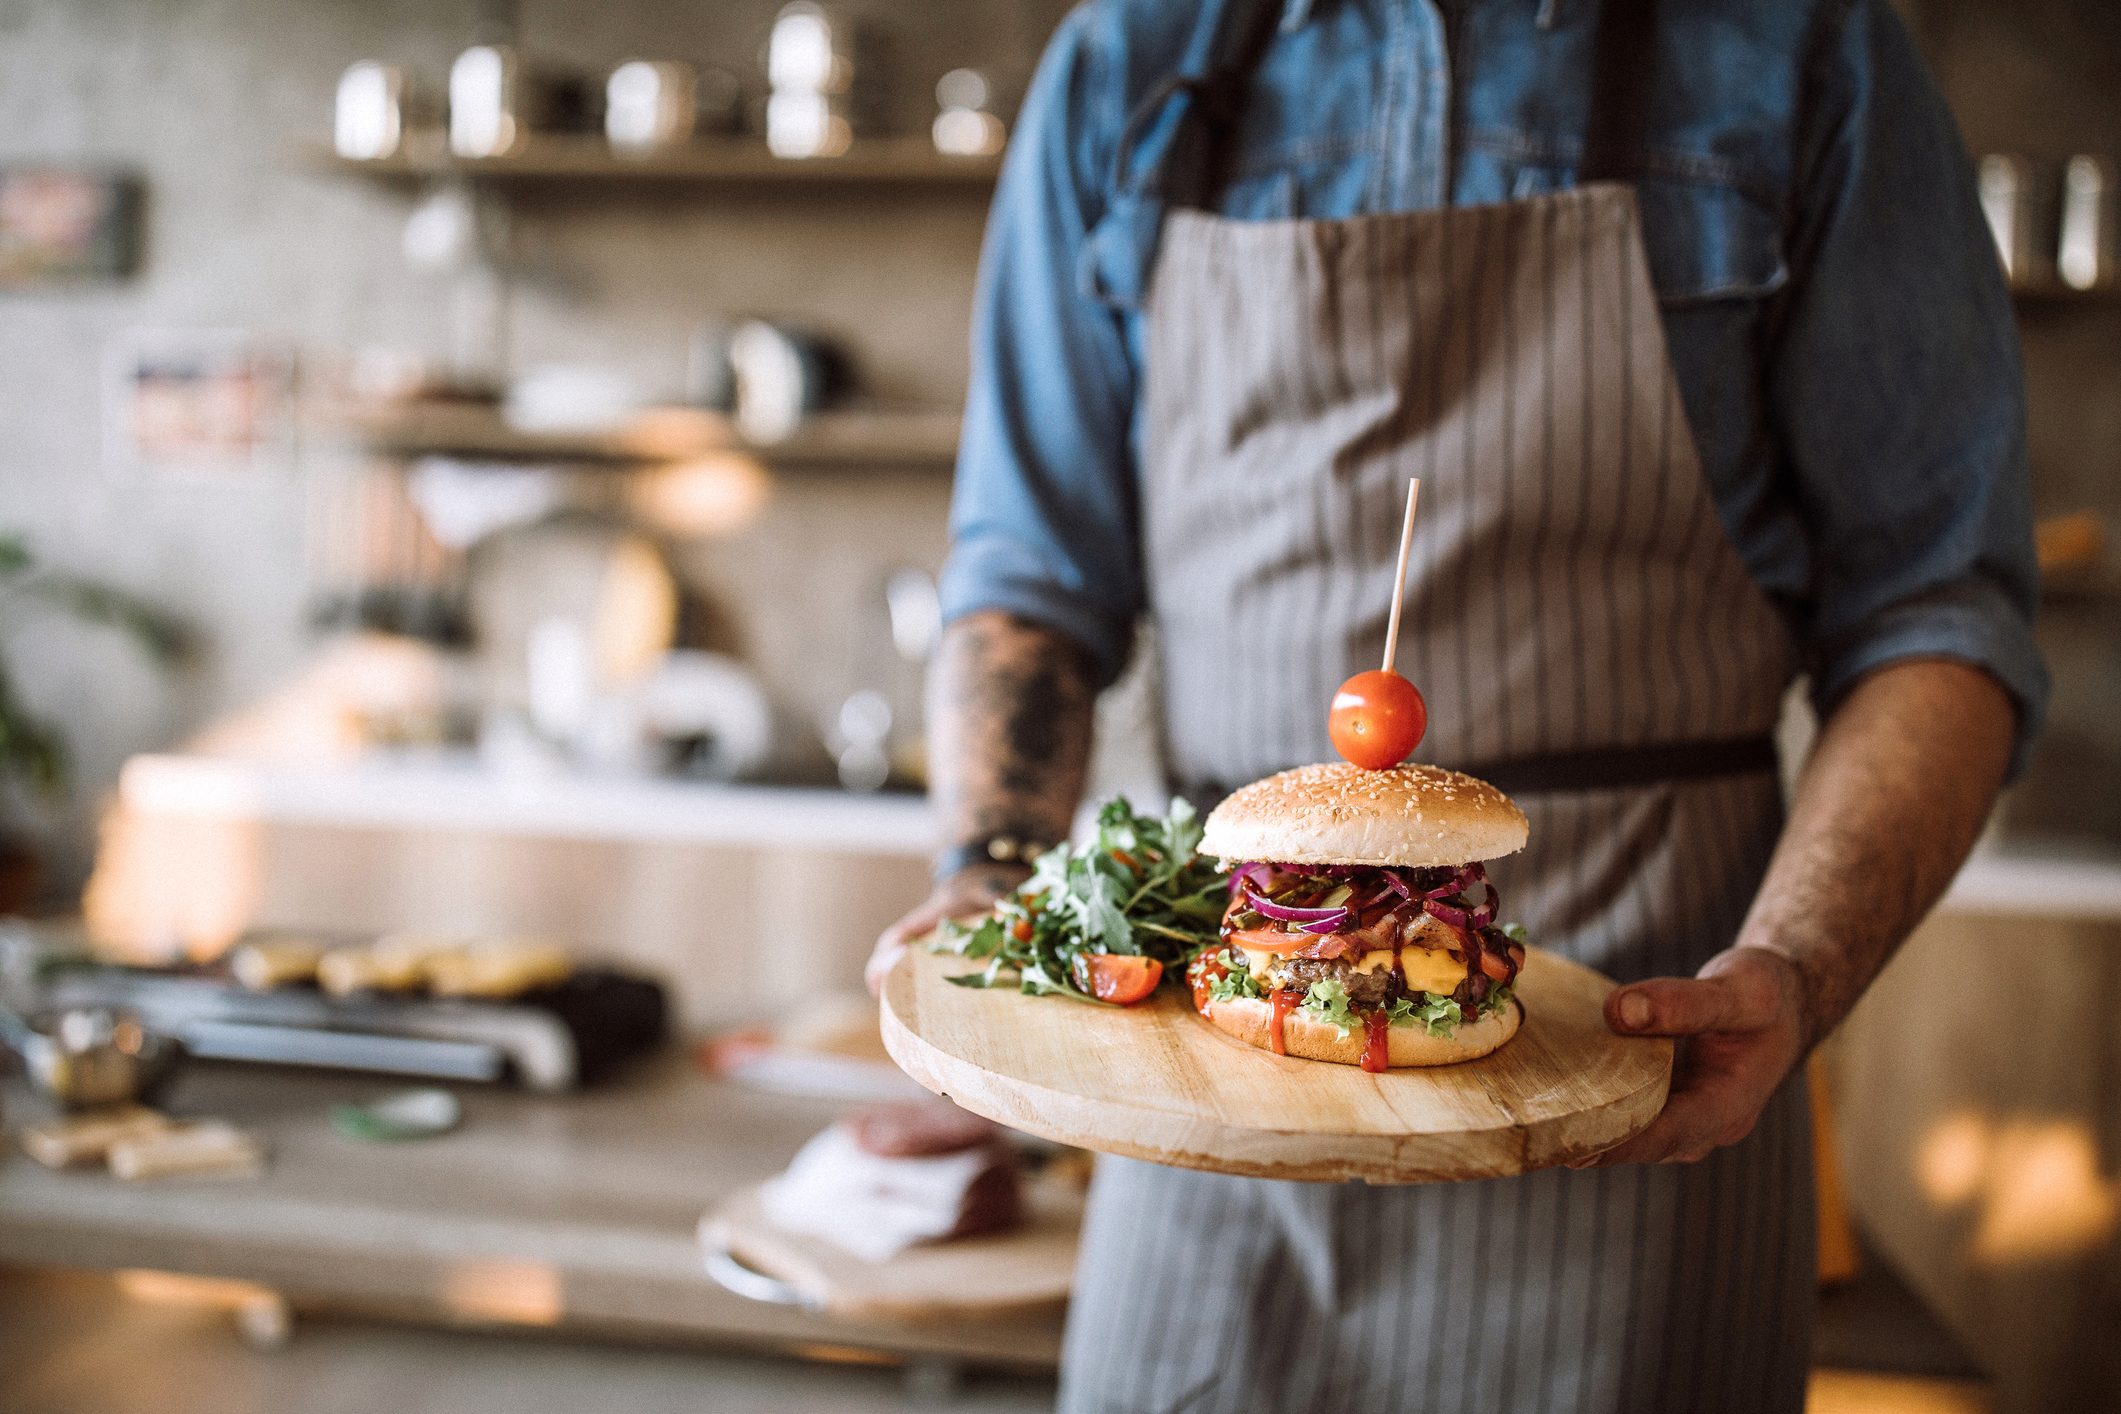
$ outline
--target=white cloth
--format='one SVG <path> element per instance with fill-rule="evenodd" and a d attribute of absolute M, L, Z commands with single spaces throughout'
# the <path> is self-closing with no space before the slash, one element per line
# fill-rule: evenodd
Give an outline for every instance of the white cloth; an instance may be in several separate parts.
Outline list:
<path fill-rule="evenodd" d="M 868 1261 L 885 1261 L 919 1242 L 945 1237 L 958 1222 L 966 1192 L 976 1177 L 994 1161 L 985 1147 L 934 1157 L 878 1157 L 859 1148 L 845 1127 L 834 1125 L 807 1142 L 787 1169 L 762 1189 L 762 1205 L 769 1220 L 785 1231 L 818 1237 Z"/>

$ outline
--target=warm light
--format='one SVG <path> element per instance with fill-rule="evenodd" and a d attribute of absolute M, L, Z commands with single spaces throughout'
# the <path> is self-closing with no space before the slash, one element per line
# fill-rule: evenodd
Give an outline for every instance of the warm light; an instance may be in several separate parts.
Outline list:
<path fill-rule="evenodd" d="M 1973 1382 L 1838 1370 L 1818 1369 L 1810 1375 L 1805 1406 L 1806 1414 L 1990 1414 L 1995 1406 L 1984 1385 Z"/>
<path fill-rule="evenodd" d="M 2097 1140 L 2084 1122 L 2066 1119 L 2013 1120 L 1998 1124 L 1963 1110 L 1939 1120 L 1922 1138 L 1915 1152 L 1915 1177 L 1925 1196 L 1942 1209 L 1975 1203 L 1979 1209 L 1970 1254 L 1977 1265 L 1998 1266 L 2071 1257 L 2103 1246 L 2121 1226 L 2121 1182 L 2101 1173 Z"/>
<path fill-rule="evenodd" d="M 898 1364 L 897 1358 L 889 1354 L 859 1347 L 812 1343 L 794 1346 L 790 1352 L 799 1358 L 824 1363 L 886 1367 Z"/>
<path fill-rule="evenodd" d="M 250 1282 L 152 1270 L 128 1269 L 114 1273 L 115 1283 L 121 1295 L 128 1299 L 153 1304 L 203 1307 L 216 1309 L 239 1310 L 257 1302 L 278 1300 L 277 1294 L 270 1288 Z"/>
<path fill-rule="evenodd" d="M 2121 1186 L 2100 1174 L 2096 1141 L 2087 1126 L 2075 1120 L 2009 1124 L 1997 1132 L 1989 1158 L 1985 1200 L 1972 1251 L 1977 1264 L 2003 1265 L 2072 1256 L 2103 1246 L 2111 1237 L 2121 1216 Z"/>
<path fill-rule="evenodd" d="M 452 1268 L 444 1278 L 442 1300 L 452 1311 L 472 1319 L 534 1325 L 557 1325 L 565 1310 L 563 1282 L 558 1271 L 548 1264 L 526 1261 L 488 1260 L 463 1262 Z"/>
<path fill-rule="evenodd" d="M 728 416 L 709 409 L 681 406 L 656 406 L 638 410 L 628 418 L 620 435 L 621 446 L 632 456 L 646 460 L 677 461 L 694 455 L 701 450 L 728 446 L 734 432 Z"/>
<path fill-rule="evenodd" d="M 1977 1114 L 1962 1111 L 1938 1120 L 1921 1139 L 1916 1152 L 1916 1176 L 1925 1195 L 1940 1208 L 1961 1205 L 1976 1195 L 1988 1163 L 1989 1132 L 1985 1120 Z"/>
<path fill-rule="evenodd" d="M 770 496 L 771 478 L 757 459 L 738 453 L 723 453 L 672 464 L 636 475 L 629 484 L 628 500 L 631 510 L 647 524 L 667 534 L 683 538 L 725 536 L 746 529 L 758 519 Z"/>

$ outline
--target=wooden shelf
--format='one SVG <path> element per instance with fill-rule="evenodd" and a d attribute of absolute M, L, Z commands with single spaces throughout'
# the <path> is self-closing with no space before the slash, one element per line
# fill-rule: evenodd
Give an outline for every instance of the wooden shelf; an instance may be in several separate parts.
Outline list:
<path fill-rule="evenodd" d="M 2058 282 L 2037 285 L 2012 287 L 2010 293 L 2014 302 L 2025 309 L 2038 311 L 2112 308 L 2121 303 L 2121 288 L 2106 287 L 2090 290 L 2080 290 Z"/>
<path fill-rule="evenodd" d="M 789 439 L 768 445 L 745 442 L 723 415 L 699 409 L 677 407 L 648 410 L 614 429 L 582 432 L 530 431 L 512 427 L 491 404 L 416 402 L 320 412 L 311 423 L 321 434 L 375 454 L 393 456 L 448 455 L 474 459 L 584 463 L 617 467 L 678 461 L 729 451 L 748 453 L 778 469 L 898 468 L 948 471 L 954 463 L 961 413 L 950 409 L 854 409 L 817 414 Z"/>
<path fill-rule="evenodd" d="M 991 187 L 999 171 L 999 157 L 950 157 L 919 139 L 879 139 L 859 144 L 843 155 L 805 159 L 777 158 L 760 143 L 721 139 L 636 157 L 617 154 L 599 137 L 547 137 L 534 141 L 512 156 L 483 159 L 459 159 L 437 144 L 380 160 L 347 159 L 322 144 L 306 149 L 309 163 L 323 170 L 391 182 L 420 182 L 456 177 L 527 183 L 552 182 L 647 183 L 674 186 L 782 188 L 877 187 L 955 188 L 979 192 Z"/>

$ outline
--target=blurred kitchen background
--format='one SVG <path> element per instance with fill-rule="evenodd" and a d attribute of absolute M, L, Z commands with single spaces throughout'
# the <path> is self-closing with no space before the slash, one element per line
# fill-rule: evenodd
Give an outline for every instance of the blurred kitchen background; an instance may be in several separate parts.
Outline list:
<path fill-rule="evenodd" d="M 693 0 L 0 0 L 0 910 L 23 916 L 0 947 L 0 987 L 33 1022 L 19 1047 L 160 1103 L 84 1129 L 18 1073 L 3 1094 L 24 1146 L 0 1177 L 0 1409 L 406 1409 L 1046 1407 L 1081 1167 L 1076 1156 L 964 1137 L 1019 1185 L 1015 1226 L 869 1261 L 776 1232 L 754 1189 L 850 1107 L 901 1095 L 859 993 L 868 943 L 926 889 L 920 717 L 979 236 L 1002 142 L 1059 0 Z M 2114 192 L 2121 151 L 2121 13 L 2104 0 L 1908 0 L 1902 7 L 1960 115 L 2020 303 L 2056 706 L 2047 738 L 1974 864 L 1822 1061 L 1829 1164 L 1818 1409 L 2121 1409 L 2121 589 L 2121 305 Z M 1138 682 L 1104 704 L 1099 790 L 1155 791 Z M 162 1076 L 161 1032 L 182 1033 L 196 1059 Z M 414 972 L 442 999 L 392 990 Z"/>

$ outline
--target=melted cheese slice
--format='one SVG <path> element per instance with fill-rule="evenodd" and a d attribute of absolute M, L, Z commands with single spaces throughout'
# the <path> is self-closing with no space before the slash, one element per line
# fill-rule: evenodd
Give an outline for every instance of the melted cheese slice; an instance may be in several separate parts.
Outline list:
<path fill-rule="evenodd" d="M 1464 960 L 1447 952 L 1407 946 L 1400 951 L 1401 968 L 1409 988 L 1448 997 L 1467 979 L 1467 969 Z"/>

